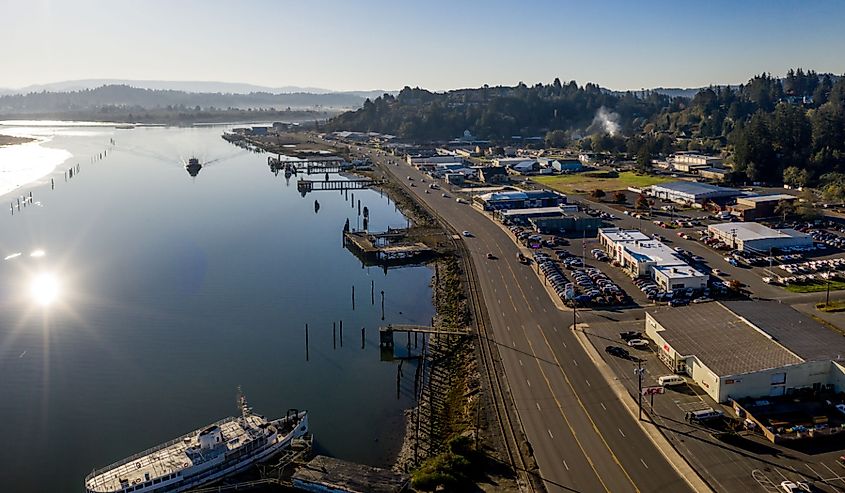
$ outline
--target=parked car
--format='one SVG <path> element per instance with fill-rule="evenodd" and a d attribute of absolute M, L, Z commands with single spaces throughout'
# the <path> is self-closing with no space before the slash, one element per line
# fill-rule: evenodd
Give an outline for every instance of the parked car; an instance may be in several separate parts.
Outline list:
<path fill-rule="evenodd" d="M 627 345 L 631 347 L 641 348 L 646 347 L 648 346 L 648 342 L 644 339 L 635 338 L 627 341 Z"/>
<path fill-rule="evenodd" d="M 609 354 L 618 357 L 627 359 L 631 357 L 628 351 L 623 348 L 616 346 L 606 346 L 605 351 Z"/>
<path fill-rule="evenodd" d="M 496 259 L 495 255 L 494 255 L 491 253 L 487 253 L 486 256 L 486 258 L 491 260 Z"/>
<path fill-rule="evenodd" d="M 473 235 L 470 231 L 466 231 L 466 230 L 462 232 L 462 235 L 465 237 L 472 237 Z"/>
<path fill-rule="evenodd" d="M 787 481 L 780 482 L 780 486 L 782 490 L 788 493 L 792 493 L 811 492 L 810 486 L 806 483 L 802 482 Z"/>

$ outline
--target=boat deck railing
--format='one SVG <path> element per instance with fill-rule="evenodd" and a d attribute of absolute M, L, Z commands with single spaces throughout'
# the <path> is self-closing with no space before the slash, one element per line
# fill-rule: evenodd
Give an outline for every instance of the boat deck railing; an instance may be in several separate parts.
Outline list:
<path fill-rule="evenodd" d="M 118 468 L 128 463 L 135 461 L 139 458 L 146 456 L 181 442 L 186 438 L 194 436 L 202 430 L 212 426 L 219 426 L 236 418 L 228 417 L 209 425 L 188 433 L 164 443 L 143 451 L 99 469 L 89 474 L 85 479 L 86 484 L 92 479 L 110 470 Z"/>

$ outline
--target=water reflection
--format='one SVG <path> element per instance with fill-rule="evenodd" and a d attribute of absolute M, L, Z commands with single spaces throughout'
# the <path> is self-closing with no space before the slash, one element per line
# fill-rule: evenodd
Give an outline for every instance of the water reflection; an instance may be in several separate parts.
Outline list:
<path fill-rule="evenodd" d="M 30 286 L 30 294 L 35 302 L 40 305 L 44 306 L 52 304 L 59 297 L 60 291 L 60 284 L 57 276 L 52 273 L 44 272 L 36 275 L 31 281 Z"/>

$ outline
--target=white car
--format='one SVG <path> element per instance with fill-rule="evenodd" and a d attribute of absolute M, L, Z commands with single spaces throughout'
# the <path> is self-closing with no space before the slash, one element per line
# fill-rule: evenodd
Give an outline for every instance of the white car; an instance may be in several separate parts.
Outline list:
<path fill-rule="evenodd" d="M 788 493 L 793 493 L 808 492 L 812 491 L 807 483 L 802 482 L 784 481 L 780 484 L 782 490 Z"/>
<path fill-rule="evenodd" d="M 845 404 L 841 404 L 841 403 L 835 405 L 836 410 L 840 412 L 841 413 L 845 414 Z"/>
<path fill-rule="evenodd" d="M 465 237 L 471 237 L 474 235 L 469 231 L 463 231 L 462 234 Z"/>
<path fill-rule="evenodd" d="M 638 348 L 643 347 L 647 347 L 649 342 L 643 339 L 635 338 L 637 339 L 632 339 L 627 342 L 627 345 L 631 347 L 636 347 Z"/>

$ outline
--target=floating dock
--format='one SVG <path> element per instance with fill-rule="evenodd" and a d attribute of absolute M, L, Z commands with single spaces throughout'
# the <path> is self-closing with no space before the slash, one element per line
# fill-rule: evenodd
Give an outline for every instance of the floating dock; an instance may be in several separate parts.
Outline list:
<path fill-rule="evenodd" d="M 366 231 L 360 231 L 356 232 L 344 231 L 343 236 L 343 245 L 366 263 L 374 265 L 386 265 L 422 262 L 433 256 L 434 252 L 431 248 L 421 242 L 407 242 L 404 230 L 390 230 L 383 233 L 370 233 Z"/>
<path fill-rule="evenodd" d="M 334 173 L 338 173 L 352 168 L 351 164 L 347 163 L 344 159 L 335 156 L 317 157 L 292 160 L 282 160 L 281 156 L 277 157 L 269 156 L 267 161 L 270 168 L 274 173 L 284 170 L 287 173 L 295 174 L 302 172 L 309 174 Z"/>
<path fill-rule="evenodd" d="M 324 493 L 328 492 L 347 493 L 399 493 L 407 490 L 410 480 L 410 476 L 379 468 L 349 462 L 324 456 L 317 456 L 296 472 L 292 478 L 293 487 L 305 491 Z"/>

